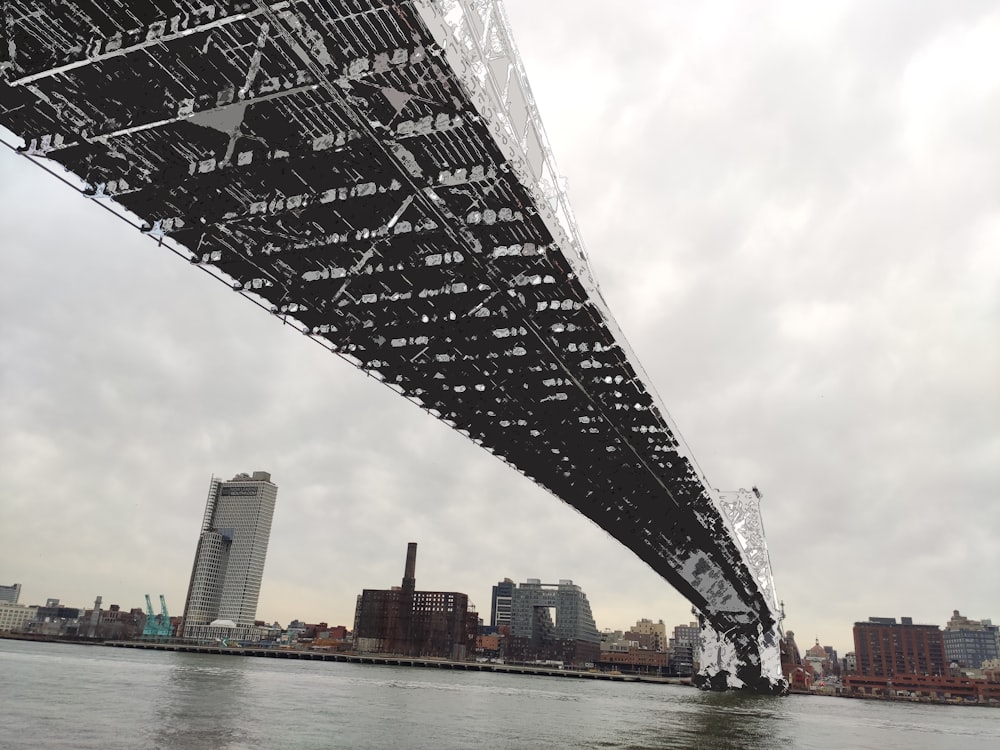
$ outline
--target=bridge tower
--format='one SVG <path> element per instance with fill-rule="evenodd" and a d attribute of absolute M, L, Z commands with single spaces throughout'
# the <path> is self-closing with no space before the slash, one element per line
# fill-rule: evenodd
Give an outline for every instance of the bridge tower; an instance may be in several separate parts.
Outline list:
<path fill-rule="evenodd" d="M 767 598 L 769 607 L 776 615 L 771 628 L 760 632 L 760 641 L 768 647 L 759 649 L 762 672 L 782 675 L 780 651 L 784 613 L 783 604 L 777 599 L 760 509 L 762 494 L 754 485 L 750 491 L 742 488 L 736 491 L 715 491 L 716 503 L 722 513 L 730 534 L 735 540 L 763 595 Z M 694 609 L 700 628 L 700 670 L 694 681 L 701 687 L 712 689 L 724 689 L 732 686 L 731 681 L 741 658 L 732 634 L 720 633 L 703 613 Z M 774 690 L 779 691 L 784 688 L 779 681 Z"/>

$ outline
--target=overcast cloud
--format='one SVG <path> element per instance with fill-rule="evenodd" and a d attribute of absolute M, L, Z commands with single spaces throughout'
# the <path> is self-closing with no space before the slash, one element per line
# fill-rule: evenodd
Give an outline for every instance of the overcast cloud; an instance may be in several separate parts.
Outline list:
<path fill-rule="evenodd" d="M 718 489 L 759 486 L 776 584 L 797 639 L 851 650 L 851 623 L 878 614 L 943 624 L 954 610 L 1000 622 L 1000 129 L 1000 10 L 994 1 L 766 3 L 649 1 L 612 5 L 581 0 L 509 0 L 507 11 L 605 298 L 706 474 Z M 399 584 L 407 541 L 418 541 L 417 588 L 467 591 L 488 622 L 490 586 L 501 578 L 573 579 L 588 593 L 599 627 L 624 628 L 643 616 L 672 625 L 690 620 L 689 605 L 615 540 L 485 452 L 22 159 L 0 148 L 0 583 L 22 582 L 24 604 L 56 597 L 73 606 L 88 606 L 97 594 L 124 607 L 141 606 L 143 594 L 165 594 L 173 615 L 181 612 L 210 476 L 268 469 L 280 488 L 257 617 L 350 624 L 360 589 Z"/>

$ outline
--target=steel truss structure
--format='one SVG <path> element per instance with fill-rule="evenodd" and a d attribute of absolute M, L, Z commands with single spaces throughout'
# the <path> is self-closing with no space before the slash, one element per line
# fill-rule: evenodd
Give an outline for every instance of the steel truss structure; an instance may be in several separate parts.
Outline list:
<path fill-rule="evenodd" d="M 773 692 L 783 687 L 778 656 L 779 617 L 769 571 L 763 576 L 698 468 L 606 306 L 591 272 L 502 8 L 495 0 L 61 0 L 9 1 L 0 6 L 0 124 L 22 139 L 22 152 L 41 163 L 63 165 L 87 194 L 272 312 L 499 457 L 601 526 L 642 558 L 694 604 L 705 622 L 709 652 L 702 674 L 709 685 Z"/>

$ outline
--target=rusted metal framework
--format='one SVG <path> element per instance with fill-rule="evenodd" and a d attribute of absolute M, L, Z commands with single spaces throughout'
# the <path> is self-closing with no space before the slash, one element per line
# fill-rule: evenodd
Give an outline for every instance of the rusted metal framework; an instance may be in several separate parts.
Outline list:
<path fill-rule="evenodd" d="M 0 124 L 16 135 L 27 158 L 65 167 L 83 192 L 272 312 L 518 469 L 619 539 L 688 598 L 703 616 L 718 657 L 704 676 L 714 685 L 769 691 L 781 689 L 776 601 L 759 574 L 612 317 L 594 280 L 502 9 L 495 0 L 314 0 L 193 2 L 188 0 L 12 0 L 0 6 Z"/>

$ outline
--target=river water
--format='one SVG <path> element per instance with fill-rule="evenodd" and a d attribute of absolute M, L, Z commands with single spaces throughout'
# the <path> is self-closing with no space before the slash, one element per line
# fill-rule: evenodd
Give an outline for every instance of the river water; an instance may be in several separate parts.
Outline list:
<path fill-rule="evenodd" d="M 807 696 L 771 697 L 703 693 L 687 687 L 414 668 L 190 654 L 0 640 L 0 748 L 46 750 L 59 748 L 225 750 L 269 748 L 589 748 L 745 750 L 763 748 L 918 750 L 931 749 L 980 750 L 1000 748 L 1000 709 L 971 706 L 943 706 L 866 701 Z"/>

